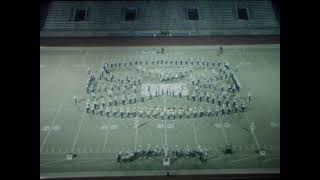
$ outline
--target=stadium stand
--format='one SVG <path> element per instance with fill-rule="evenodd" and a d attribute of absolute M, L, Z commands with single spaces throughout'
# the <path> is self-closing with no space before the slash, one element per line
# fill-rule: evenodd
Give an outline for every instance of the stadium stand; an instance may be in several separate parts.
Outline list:
<path fill-rule="evenodd" d="M 200 36 L 223 35 L 280 35 L 280 26 L 272 7 L 272 2 L 269 0 L 256 0 L 250 1 L 228 0 L 219 1 L 203 0 L 183 0 L 162 1 L 160 0 L 138 0 L 135 1 L 52 1 L 49 6 L 48 14 L 46 20 L 40 33 L 40 37 L 81 37 L 122 36 L 126 37 L 135 36 Z M 75 8 L 82 8 L 87 9 L 85 21 L 79 22 L 74 22 L 74 16 Z M 137 8 L 137 16 L 135 20 L 131 21 L 125 21 L 125 16 L 126 8 Z M 187 8 L 198 10 L 199 20 L 188 20 Z M 249 20 L 243 20 L 239 19 L 238 12 L 239 8 L 245 9 Z"/>

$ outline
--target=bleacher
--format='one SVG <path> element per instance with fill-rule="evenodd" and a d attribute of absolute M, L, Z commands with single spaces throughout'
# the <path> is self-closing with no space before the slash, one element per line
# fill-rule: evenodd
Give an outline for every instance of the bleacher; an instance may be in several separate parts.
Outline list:
<path fill-rule="evenodd" d="M 147 36 L 160 35 L 164 32 L 169 32 L 172 36 L 191 35 L 280 35 L 280 26 L 277 20 L 270 0 L 250 0 L 245 1 L 231 0 L 220 0 L 216 1 L 210 0 L 172 0 L 168 1 L 152 0 L 138 0 L 136 1 L 54 1 L 49 5 L 48 15 L 43 28 L 39 35 L 42 37 L 67 36 Z M 73 9 L 79 7 L 88 8 L 88 14 L 86 22 L 73 22 Z M 136 7 L 138 10 L 137 20 L 130 22 L 124 22 L 125 7 Z M 235 9 L 238 4 L 247 6 L 249 13 L 249 20 L 245 21 L 238 19 Z M 192 8 L 194 7 L 199 9 L 199 21 L 191 21 L 187 19 L 186 8 Z"/>

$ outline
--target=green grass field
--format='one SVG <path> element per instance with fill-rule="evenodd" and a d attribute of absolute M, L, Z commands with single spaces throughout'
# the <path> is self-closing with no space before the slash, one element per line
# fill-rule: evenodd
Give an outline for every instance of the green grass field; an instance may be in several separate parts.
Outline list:
<path fill-rule="evenodd" d="M 146 58 L 151 62 L 153 57 L 163 58 L 165 61 L 168 56 L 184 60 L 185 59 L 207 58 L 218 63 L 218 46 L 127 47 L 67 48 L 40 48 L 40 176 L 78 176 L 163 174 L 168 171 L 174 174 L 209 173 L 243 173 L 280 172 L 280 45 L 235 45 L 233 46 L 224 46 L 223 60 L 228 62 L 232 68 L 239 64 L 239 71 L 236 75 L 241 85 L 240 97 L 246 97 L 249 91 L 252 96 L 252 100 L 246 112 L 217 117 L 213 116 L 209 117 L 176 119 L 132 118 L 109 117 L 87 114 L 84 109 L 87 96 L 85 86 L 88 77 L 87 68 L 89 67 L 94 71 L 100 70 L 106 58 L 110 62 L 117 58 L 124 62 L 133 57 Z M 162 166 L 162 156 L 149 159 L 142 158 L 131 162 L 120 164 L 116 162 L 116 155 L 119 150 L 133 149 L 140 145 L 144 148 L 148 145 L 161 147 L 167 143 L 170 149 L 177 145 L 184 148 L 187 144 L 194 149 L 199 145 L 208 149 L 208 161 L 205 165 L 196 158 L 182 158 L 171 161 L 170 166 Z M 205 102 L 195 102 L 182 98 L 166 96 L 161 96 L 153 99 L 124 106 L 128 107 L 155 106 L 165 107 L 205 107 L 211 105 Z M 168 69 L 191 68 L 193 75 L 204 75 L 210 78 L 211 66 L 170 65 L 149 65 L 140 65 L 147 70 L 154 69 L 161 70 Z M 113 71 L 118 77 L 137 76 L 136 71 L 123 69 Z M 190 77 L 174 80 L 171 83 L 185 83 L 190 91 Z M 229 155 L 223 153 L 226 143 L 231 143 L 233 148 L 233 154 Z M 166 84 L 146 75 L 142 79 L 151 83 Z M 76 153 L 77 157 L 72 160 L 66 160 L 66 154 L 71 152 Z M 78 107 L 74 105 L 73 96 L 78 96 L 80 101 Z M 266 156 L 260 156 L 256 150 L 265 150 Z M 165 53 L 161 55 L 153 52 L 165 48 Z M 252 121 L 256 127 L 254 132 L 249 131 Z M 144 125 L 136 129 L 135 123 Z"/>

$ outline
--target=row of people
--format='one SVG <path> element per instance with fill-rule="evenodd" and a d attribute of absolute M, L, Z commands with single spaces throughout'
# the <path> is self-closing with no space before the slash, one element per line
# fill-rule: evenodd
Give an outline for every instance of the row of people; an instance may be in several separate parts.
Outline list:
<path fill-rule="evenodd" d="M 169 146 L 165 145 L 161 148 L 157 145 L 152 148 L 151 147 L 149 143 L 147 147 L 148 148 L 145 149 L 144 150 L 140 144 L 136 150 L 132 150 L 128 149 L 124 154 L 120 150 L 117 154 L 116 159 L 118 163 L 123 163 L 136 160 L 136 159 L 145 157 L 144 158 L 148 159 L 152 157 L 158 157 L 163 155 L 163 156 L 167 158 L 170 157 L 169 152 L 171 152 L 171 153 L 175 159 L 186 157 L 187 158 L 198 157 L 201 162 L 206 163 L 207 161 L 208 154 L 208 150 L 205 148 L 201 148 L 201 146 L 199 146 L 195 149 L 191 149 L 188 144 L 185 148 L 179 148 L 178 144 L 171 150 L 169 150 Z"/>
<path fill-rule="evenodd" d="M 107 61 L 103 66 L 109 69 L 118 68 L 124 67 L 123 68 L 135 66 L 139 66 L 158 65 L 187 65 L 196 66 L 194 65 L 201 66 L 215 66 L 215 65 L 219 66 L 223 64 L 223 61 L 219 60 L 218 61 L 214 60 L 173 60 L 165 58 L 161 59 L 151 61 L 146 59 L 147 60 L 140 60 L 125 62 L 111 62 L 107 63 Z"/>
<path fill-rule="evenodd" d="M 152 108 L 148 107 L 131 107 L 133 108 L 127 107 L 128 108 L 114 106 L 114 107 L 87 103 L 85 108 L 87 113 L 95 115 L 97 114 L 102 116 L 106 115 L 108 117 L 112 116 L 114 117 L 129 118 L 133 117 L 148 118 L 153 118 L 157 119 L 159 117 L 162 119 L 188 118 L 192 117 L 197 118 L 195 117 L 212 116 L 218 116 L 230 114 L 234 113 L 245 112 L 247 108 L 244 102 L 239 105 L 229 106 L 228 108 L 224 103 L 221 107 L 215 106 L 203 108 L 204 107 L 196 108 L 198 107 L 182 108 L 166 108 L 156 107 Z"/>

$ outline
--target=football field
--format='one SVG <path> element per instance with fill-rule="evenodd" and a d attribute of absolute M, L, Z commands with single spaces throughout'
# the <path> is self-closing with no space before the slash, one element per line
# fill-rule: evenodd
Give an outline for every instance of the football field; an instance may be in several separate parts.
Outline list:
<path fill-rule="evenodd" d="M 77 176 L 98 176 L 139 175 L 178 174 L 229 173 L 280 173 L 280 44 L 273 45 L 233 45 L 223 46 L 223 55 L 219 54 L 219 46 L 168 46 L 128 47 L 40 47 L 40 177 Z M 156 155 L 148 157 L 142 156 L 126 162 L 117 163 L 117 154 L 121 151 L 123 157 L 140 149 L 145 151 L 149 148 L 160 152 Z M 188 150 L 207 151 L 207 162 L 200 161 L 198 156 L 185 155 Z M 93 99 L 97 100 L 99 108 L 102 100 L 106 101 L 102 112 L 97 108 L 86 110 L 88 103 L 93 104 Z M 163 165 L 164 145 L 168 148 L 168 156 L 171 165 Z M 93 90 L 87 88 L 89 73 L 95 77 Z M 104 73 L 100 80 L 100 74 L 105 64 L 107 64 L 108 73 Z M 177 148 L 185 154 L 180 157 L 176 157 Z M 238 86 L 240 92 L 235 92 L 229 87 Z M 72 159 L 65 158 L 67 154 L 73 154 Z M 244 112 L 240 105 L 245 102 Z M 237 109 L 232 103 L 237 100 Z M 73 96 L 77 97 L 76 104 Z"/>

